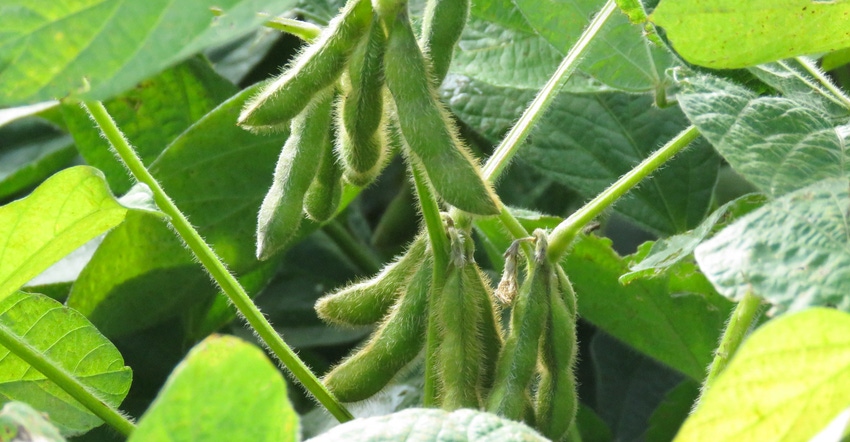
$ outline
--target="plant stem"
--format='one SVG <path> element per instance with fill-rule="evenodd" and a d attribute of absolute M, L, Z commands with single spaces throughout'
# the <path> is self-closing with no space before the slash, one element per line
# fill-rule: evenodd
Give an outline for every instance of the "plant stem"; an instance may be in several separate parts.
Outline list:
<path fill-rule="evenodd" d="M 761 299 L 748 291 L 738 303 L 732 313 L 712 362 L 706 379 L 703 385 L 697 405 L 702 398 L 728 364 L 729 360 L 734 356 L 760 311 Z"/>
<path fill-rule="evenodd" d="M 796 59 L 808 72 L 811 75 L 822 85 L 830 91 L 834 98 L 838 100 L 843 107 L 850 109 L 850 98 L 842 92 L 840 88 L 836 87 L 830 79 L 826 77 L 823 71 L 819 68 L 810 60 L 804 57 L 797 57 Z"/>
<path fill-rule="evenodd" d="M 330 237 L 343 253 L 347 256 L 366 274 L 374 274 L 379 272 L 382 264 L 378 258 L 369 250 L 364 248 L 342 225 L 338 220 L 334 219 L 322 226 L 322 230 Z"/>
<path fill-rule="evenodd" d="M 584 226 L 590 222 L 641 181 L 665 163 L 699 136 L 699 132 L 694 126 L 690 126 L 623 176 L 608 188 L 569 217 L 558 225 L 549 236 L 549 246 L 548 257 L 551 262 L 557 262 L 565 255 L 574 238 Z"/>
<path fill-rule="evenodd" d="M 617 8 L 615 0 L 609 0 L 594 18 L 562 61 L 552 76 L 540 91 L 485 164 L 482 171 L 485 179 L 494 182 L 509 163 L 521 145 L 527 138 L 536 123 L 549 107 L 560 89 L 577 67 L 582 57 L 596 35 Z"/>
<path fill-rule="evenodd" d="M 333 415 L 341 422 L 353 419 L 351 413 L 335 398 L 277 333 L 247 294 L 243 288 L 173 202 L 155 179 L 145 167 L 142 161 L 121 132 L 101 102 L 85 102 L 84 106 L 124 163 L 138 181 L 147 185 L 153 193 L 155 202 L 162 212 L 169 216 L 171 225 L 254 330 L 271 351 L 306 389 Z"/>
<path fill-rule="evenodd" d="M 129 436 L 135 429 L 135 425 L 118 411 L 108 405 L 92 392 L 75 377 L 47 358 L 40 351 L 17 339 L 15 334 L 4 326 L 0 324 L 0 346 L 6 347 L 9 351 L 27 363 L 61 388 L 90 411 L 125 436 Z"/>
<path fill-rule="evenodd" d="M 449 264 L 448 257 L 449 245 L 438 204 L 428 185 L 427 179 L 417 165 L 411 161 L 410 166 L 416 191 L 419 201 L 431 245 L 434 266 L 428 305 L 428 321 L 426 337 L 424 384 L 423 391 L 423 406 L 430 407 L 436 405 L 437 394 L 436 355 L 439 343 L 437 314 L 436 316 L 437 302 L 442 290 L 442 282 Z"/>

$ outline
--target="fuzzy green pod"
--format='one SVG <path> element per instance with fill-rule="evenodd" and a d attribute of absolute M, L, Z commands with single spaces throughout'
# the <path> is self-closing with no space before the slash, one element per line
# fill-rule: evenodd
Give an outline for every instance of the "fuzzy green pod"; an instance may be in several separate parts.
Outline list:
<path fill-rule="evenodd" d="M 353 402 L 367 399 L 385 387 L 400 370 L 417 356 L 424 346 L 424 337 L 427 318 L 426 313 L 432 273 L 431 262 L 429 258 L 420 267 L 387 317 L 364 346 L 339 364 L 324 377 L 323 382 L 338 399 L 344 402 Z"/>
<path fill-rule="evenodd" d="M 456 129 L 447 112 L 436 97 L 436 93 L 431 83 L 425 59 L 417 43 L 405 10 L 402 10 L 393 22 L 389 33 L 385 58 L 385 79 L 394 101 L 398 122 L 404 141 L 414 160 L 420 162 L 436 192 L 448 203 L 460 209 L 474 214 L 491 215 L 500 213 L 496 195 L 482 178 L 477 163 L 457 136 Z"/>
<path fill-rule="evenodd" d="M 291 121 L 291 133 L 284 145 L 277 163 L 272 186 L 265 197 L 258 214 L 257 255 L 258 259 L 266 259 L 289 243 L 298 230 L 301 222 L 304 197 L 318 170 L 323 148 L 326 144 L 331 116 L 332 93 L 328 90 L 315 97 L 304 112 Z"/>
<path fill-rule="evenodd" d="M 550 313 L 540 347 L 541 371 L 540 381 L 537 388 L 535 406 L 536 426 L 544 435 L 553 440 L 561 440 L 574 422 L 578 404 L 574 369 L 577 345 L 576 336 L 576 319 L 574 307 L 568 306 L 567 299 L 576 299 L 570 284 L 562 270 L 555 275 L 554 268 L 552 277 L 556 282 L 555 289 L 550 294 Z"/>
<path fill-rule="evenodd" d="M 438 351 L 439 382 L 442 388 L 440 398 L 442 408 L 449 410 L 464 408 L 479 409 L 482 386 L 482 367 L 483 349 L 480 328 L 482 318 L 481 305 L 472 289 L 477 275 L 466 270 L 474 270 L 472 263 L 458 267 L 453 265 L 449 268 L 440 298 L 437 312 L 440 335 L 440 345 Z"/>
<path fill-rule="evenodd" d="M 536 368 L 540 338 L 544 332 L 549 311 L 550 294 L 557 283 L 554 273 L 545 258 L 545 240 L 538 239 L 537 250 L 535 262 L 522 286 L 514 303 L 511 319 L 511 328 L 497 364 L 494 384 L 488 399 L 487 411 L 515 420 L 521 420 L 527 416 L 527 392 Z"/>
<path fill-rule="evenodd" d="M 259 94 L 249 101 L 243 109 L 238 119 L 238 124 L 248 129 L 258 131 L 279 129 L 301 112 L 310 100 L 312 96 L 334 84 L 342 73 L 351 53 L 366 31 L 372 19 L 371 0 L 350 0 L 339 14 L 329 24 L 315 42 L 306 47 L 283 73 L 261 90 Z"/>
<path fill-rule="evenodd" d="M 482 369 L 482 376 L 481 384 L 484 398 L 492 387 L 494 380 L 497 360 L 504 343 L 500 309 L 495 304 L 493 292 L 489 279 L 481 270 L 475 262 L 463 269 L 468 279 L 469 293 L 473 295 L 478 303 L 481 314 L 479 329 L 482 346 L 482 358 L 480 362 Z"/>
<path fill-rule="evenodd" d="M 430 60 L 432 78 L 435 86 L 438 87 L 448 72 L 455 46 L 460 38 L 469 16 L 470 0 L 428 0 L 424 12 L 422 26 L 421 47 Z"/>
<path fill-rule="evenodd" d="M 351 57 L 347 72 L 347 92 L 342 99 L 338 111 L 337 126 L 339 130 L 337 148 L 344 167 L 346 180 L 358 186 L 366 186 L 377 178 L 386 162 L 388 154 L 388 145 L 384 112 L 384 84 L 383 61 L 386 44 L 386 35 L 377 20 L 373 20 L 367 37 L 360 42 Z"/>
<path fill-rule="evenodd" d="M 420 235 L 411 244 L 406 253 L 384 268 L 372 278 L 352 284 L 324 296 L 317 301 L 315 308 L 320 318 L 331 323 L 350 326 L 370 325 L 379 322 L 387 313 L 426 259 L 427 237 Z"/>
<path fill-rule="evenodd" d="M 336 159 L 330 133 L 326 141 L 316 176 L 305 194 L 303 207 L 306 215 L 311 219 L 320 223 L 331 219 L 338 209 L 343 190 L 342 175 L 342 169 Z"/>

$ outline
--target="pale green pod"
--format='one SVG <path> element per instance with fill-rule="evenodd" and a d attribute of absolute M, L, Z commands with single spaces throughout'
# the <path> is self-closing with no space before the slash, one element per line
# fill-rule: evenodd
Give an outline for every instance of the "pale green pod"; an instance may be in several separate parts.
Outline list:
<path fill-rule="evenodd" d="M 417 356 L 424 346 L 428 298 L 432 273 L 431 260 L 427 259 L 420 267 L 387 317 L 374 333 L 365 345 L 334 368 L 324 377 L 323 382 L 338 399 L 344 402 L 351 402 L 364 400 L 374 395 L 387 385 L 400 370 Z"/>
<path fill-rule="evenodd" d="M 565 301 L 565 297 L 570 297 L 564 291 L 573 292 L 568 280 L 567 287 L 554 271 L 551 277 L 555 282 L 554 290 L 550 294 L 550 315 L 547 321 L 547 328 L 541 340 L 540 355 L 541 375 L 536 394 L 535 408 L 536 426 L 544 435 L 553 440 L 561 440 L 566 434 L 575 419 L 578 403 L 574 370 L 577 346 L 576 335 L 576 318 Z"/>
<path fill-rule="evenodd" d="M 451 265 L 447 272 L 437 311 L 440 336 L 438 355 L 439 378 L 441 387 L 440 400 L 442 409 L 452 410 L 463 408 L 471 408 L 476 409 L 480 407 L 480 395 L 482 388 L 482 365 L 483 351 L 480 328 L 482 317 L 481 306 L 473 289 L 475 274 L 467 272 L 467 268 L 474 270 L 473 265 L 467 264 L 461 267 Z"/>
<path fill-rule="evenodd" d="M 426 259 L 427 237 L 421 235 L 415 239 L 406 252 L 392 263 L 383 268 L 378 274 L 369 279 L 352 284 L 324 296 L 317 301 L 315 308 L 320 318 L 326 321 L 340 325 L 355 326 L 375 324 L 385 317 L 387 313 Z"/>
<path fill-rule="evenodd" d="M 342 169 L 336 159 L 330 133 L 326 139 L 321 160 L 316 176 L 307 191 L 304 198 L 304 212 L 312 220 L 321 223 L 331 219 L 338 209 L 343 191 L 342 174 Z"/>
<path fill-rule="evenodd" d="M 447 203 L 467 212 L 484 215 L 499 214 L 499 206 L 496 195 L 482 177 L 476 161 L 458 138 L 454 125 L 447 112 L 437 98 L 428 73 L 425 59 L 416 41 L 406 11 L 402 11 L 393 22 L 389 33 L 385 58 L 385 79 L 394 101 L 398 123 L 409 154 L 408 158 L 421 164 L 435 190 Z"/>
<path fill-rule="evenodd" d="M 288 244 L 297 232 L 301 222 L 304 197 L 317 172 L 322 155 L 322 148 L 326 145 L 331 116 L 332 93 L 326 91 L 316 96 L 305 111 L 292 121 L 290 135 L 284 145 L 277 163 L 272 186 L 265 197 L 258 214 L 257 255 L 258 259 L 265 259 Z"/>
<path fill-rule="evenodd" d="M 423 15 L 421 39 L 421 47 L 430 60 L 432 80 L 435 87 L 440 85 L 448 72 L 455 46 L 460 38 L 469 16 L 470 0 L 428 0 Z"/>
<path fill-rule="evenodd" d="M 544 331 L 549 311 L 549 295 L 555 283 L 550 265 L 545 260 L 535 262 L 523 284 L 514 303 L 511 319 L 511 328 L 497 364 L 494 384 L 488 399 L 487 411 L 515 420 L 521 420 L 527 416 L 527 392 L 535 372 L 538 356 L 539 341 Z"/>
<path fill-rule="evenodd" d="M 346 180 L 358 186 L 366 186 L 377 178 L 386 163 L 388 151 L 388 142 L 386 138 L 386 124 L 384 116 L 384 83 L 383 62 L 386 45 L 386 35 L 377 20 L 373 20 L 367 37 L 361 41 L 351 57 L 347 72 L 347 92 L 344 96 L 339 107 L 337 126 L 339 130 L 337 148 L 344 167 Z"/>
<path fill-rule="evenodd" d="M 482 397 L 486 397 L 494 382 L 496 366 L 499 354 L 504 344 L 504 334 L 501 323 L 501 312 L 495 303 L 493 292 L 489 279 L 481 270 L 475 262 L 463 269 L 468 279 L 469 293 L 473 294 L 479 304 L 481 315 L 479 326 L 482 346 L 482 359 L 480 363 L 482 367 L 482 375 L 481 386 L 483 390 Z"/>
<path fill-rule="evenodd" d="M 303 110 L 313 95 L 326 89 L 337 81 L 348 61 L 349 56 L 368 28 L 372 18 L 371 4 L 369 0 L 350 0 L 339 14 L 328 25 L 315 42 L 306 47 L 285 70 L 282 74 L 262 89 L 259 94 L 247 103 L 238 119 L 238 124 L 249 129 L 258 131 L 280 129 Z"/>

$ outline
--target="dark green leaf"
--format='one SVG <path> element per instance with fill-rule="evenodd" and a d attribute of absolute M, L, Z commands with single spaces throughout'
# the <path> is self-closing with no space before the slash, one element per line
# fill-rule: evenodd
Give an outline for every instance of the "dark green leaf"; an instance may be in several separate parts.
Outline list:
<path fill-rule="evenodd" d="M 210 9 L 210 3 L 204 0 L 192 0 L 177 2 L 156 1 L 152 2 L 84 0 L 65 5 L 48 0 L 8 2 L 4 7 L 0 27 L 5 30 L 0 39 L 0 105 L 34 102 L 71 95 L 92 99 L 106 99 L 132 87 L 142 80 L 207 48 L 227 42 L 245 34 L 259 26 L 267 18 L 256 13 L 260 11 L 275 15 L 290 9 L 295 1 L 243 0 L 221 0 L 214 4 L 222 13 L 217 18 Z"/>
<path fill-rule="evenodd" d="M 104 103 L 110 114 L 121 129 L 145 164 L 150 164 L 181 133 L 226 99 L 236 92 L 235 86 L 216 74 L 204 59 L 194 58 L 169 69 L 129 90 L 118 97 Z M 126 169 L 118 160 L 109 145 L 83 109 L 77 103 L 62 105 L 62 112 L 69 130 L 73 135 L 78 149 L 87 163 L 103 171 L 115 193 L 122 194 L 132 187 L 133 181 Z"/>
<path fill-rule="evenodd" d="M 681 425 L 690 414 L 700 391 L 700 385 L 692 380 L 685 380 L 666 394 L 662 401 L 651 415 L 649 421 L 649 427 L 645 435 L 646 442 L 667 442 L 673 440 Z"/>
<path fill-rule="evenodd" d="M 4 139 L 0 149 L 0 200 L 4 199 L 38 184 L 53 173 L 68 165 L 76 154 L 72 141 L 68 136 L 61 133 L 52 126 L 33 119 L 29 119 L 13 123 L 0 129 L 0 139 Z"/>
<path fill-rule="evenodd" d="M 198 344 L 172 373 L 168 381 L 144 416 L 128 441 L 176 441 L 232 440 L 282 442 L 298 440 L 298 417 L 287 399 L 285 382 L 279 371 L 260 349 L 233 337 L 213 336 Z"/>
<path fill-rule="evenodd" d="M 129 391 L 132 375 L 130 368 L 125 366 L 120 353 L 87 319 L 77 312 L 43 295 L 17 292 L 0 301 L 0 332 L 14 340 L 39 352 L 49 364 L 59 366 L 85 385 L 103 401 L 113 407 L 118 406 Z M 52 422 L 66 435 L 79 434 L 102 424 L 101 420 L 45 376 L 4 347 L 0 345 L 0 395 L 3 401 L 16 400 L 24 401 L 49 415 Z"/>
<path fill-rule="evenodd" d="M 617 279 L 628 270 L 629 260 L 621 258 L 611 249 L 610 240 L 588 236 L 577 242 L 568 256 L 564 267 L 574 286 L 578 299 L 579 315 L 613 336 L 649 356 L 698 381 L 704 379 L 706 366 L 711 362 L 722 328 L 733 305 L 714 291 L 711 285 L 692 263 L 682 262 L 665 274 L 649 280 L 637 280 L 623 287 Z"/>
<path fill-rule="evenodd" d="M 609 93 L 589 95 L 560 94 L 548 114 L 532 133 L 531 147 L 522 152 L 520 157 L 546 175 L 577 190 L 588 198 L 595 196 L 687 126 L 687 121 L 677 108 L 658 109 L 650 96 Z M 698 225 L 708 211 L 719 164 L 718 158 L 708 146 L 698 141 L 671 161 L 660 171 L 616 205 L 615 209 L 641 226 L 657 233 L 668 234 L 686 231 Z"/>
<path fill-rule="evenodd" d="M 678 95 L 679 102 L 689 119 L 739 173 L 769 195 L 778 196 L 825 178 L 847 176 L 850 168 L 846 146 L 846 130 L 836 126 L 825 110 L 812 107 L 816 101 L 801 102 L 787 98 L 775 97 L 759 97 L 753 92 L 717 77 L 699 75 L 686 79 L 686 91 Z"/>
<path fill-rule="evenodd" d="M 775 312 L 794 311 L 813 306 L 835 306 L 850 311 L 850 230 L 847 223 L 850 200 L 848 179 L 827 179 L 786 195 L 745 216 L 696 248 L 695 255 L 701 269 L 722 294 L 732 299 L 740 299 L 745 293 L 750 292 L 771 302 Z"/>

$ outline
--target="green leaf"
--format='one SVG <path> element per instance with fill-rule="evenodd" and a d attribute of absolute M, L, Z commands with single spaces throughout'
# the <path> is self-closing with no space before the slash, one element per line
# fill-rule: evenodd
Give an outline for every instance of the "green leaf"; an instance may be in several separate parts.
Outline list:
<path fill-rule="evenodd" d="M 275 16 L 291 8 L 295 1 L 243 0 L 221 0 L 214 4 L 222 13 L 216 18 L 206 0 L 140 2 L 121 0 L 111 1 L 83 0 L 66 5 L 47 0 L 17 1 L 3 5 L 0 26 L 5 31 L 0 37 L 0 105 L 35 102 L 70 95 L 92 100 L 106 99 L 134 86 L 142 80 L 207 48 L 228 42 L 258 27 L 266 18 L 256 13 L 262 11 Z"/>
<path fill-rule="evenodd" d="M 637 280 L 623 287 L 618 281 L 619 276 L 628 271 L 629 261 L 618 256 L 611 248 L 611 240 L 588 236 L 578 241 L 567 257 L 564 267 L 572 282 L 577 294 L 579 315 L 626 344 L 699 382 L 705 377 L 705 369 L 711 361 L 722 329 L 732 307 L 730 302 L 715 293 L 710 284 L 691 262 L 682 262 L 665 274 L 649 280 Z"/>
<path fill-rule="evenodd" d="M 696 228 L 687 232 L 643 244 L 633 259 L 636 263 L 631 267 L 630 272 L 620 276 L 619 281 L 623 284 L 628 284 L 635 279 L 652 277 L 664 272 L 681 261 L 691 256 L 696 247 L 700 244 L 711 234 L 717 231 L 734 220 L 754 210 L 764 204 L 766 200 L 764 196 L 759 194 L 749 194 L 729 202 L 717 209 Z"/>
<path fill-rule="evenodd" d="M 216 291 L 209 277 L 193 259 L 191 255 L 162 218 L 148 213 L 130 212 L 123 223 L 107 235 L 75 282 L 67 301 L 67 305 L 79 311 L 92 321 L 104 335 L 114 338 L 142 329 L 174 316 L 191 305 L 209 299 Z"/>
<path fill-rule="evenodd" d="M 678 95 L 679 103 L 691 121 L 736 171 L 769 195 L 776 196 L 801 188 L 824 178 L 848 176 L 850 170 L 844 130 L 836 126 L 823 109 L 817 109 L 792 99 L 776 97 L 760 97 L 745 88 L 715 77 L 699 75 L 686 80 L 688 91 Z"/>
<path fill-rule="evenodd" d="M 829 179 L 821 181 L 777 199 L 737 221 L 697 248 L 695 254 L 699 266 L 720 293 L 732 299 L 741 299 L 745 293 L 750 292 L 773 303 L 775 312 L 794 311 L 813 306 L 833 306 L 850 311 L 850 230 L 846 222 L 850 200 L 848 179 Z"/>
<path fill-rule="evenodd" d="M 87 319 L 77 312 L 43 295 L 17 292 L 0 301 L 0 332 L 5 340 L 10 339 L 39 353 L 44 363 L 58 367 L 77 379 L 102 401 L 113 407 L 118 406 L 129 391 L 132 375 L 130 368 L 125 366 L 120 353 Z M 4 401 L 13 400 L 23 401 L 48 414 L 52 422 L 66 435 L 80 434 L 104 423 L 56 384 L 49 380 L 39 371 L 4 347 L 0 345 L 0 396 Z"/>
<path fill-rule="evenodd" d="M 700 385 L 691 380 L 685 380 L 668 393 L 649 418 L 649 427 L 645 434 L 645 442 L 665 442 L 673 440 L 675 436 L 690 413 L 699 395 Z"/>
<path fill-rule="evenodd" d="M 808 440 L 829 423 L 836 415 L 847 407 L 847 399 L 850 394 L 850 315 L 830 309 L 814 308 L 806 311 L 772 320 L 760 328 L 744 342 L 725 370 L 701 400 L 699 405 L 678 434 L 677 441 L 708 441 L 731 440 L 775 441 Z"/>
<path fill-rule="evenodd" d="M 196 57 L 169 69 L 104 103 L 110 114 L 146 165 L 150 164 L 175 138 L 221 103 L 237 92 L 237 88 L 214 72 L 206 60 Z M 116 194 L 123 194 L 132 186 L 133 180 L 83 108 L 77 103 L 66 104 L 61 106 L 63 116 L 81 154 L 88 164 L 98 168 L 106 175 L 111 187 Z"/>
<path fill-rule="evenodd" d="M 547 115 L 532 134 L 531 146 L 522 152 L 519 157 L 545 175 L 577 190 L 586 197 L 595 196 L 687 126 L 687 121 L 677 108 L 658 109 L 650 96 L 618 93 L 580 95 L 560 94 Z M 704 143 L 696 143 L 680 154 L 641 186 L 631 192 L 632 198 L 625 198 L 615 206 L 616 210 L 645 228 L 660 234 L 669 234 L 686 231 L 698 225 L 704 218 L 710 206 L 712 189 L 716 180 L 719 163 L 718 157 Z"/>
<path fill-rule="evenodd" d="M 509 441 L 546 441 L 546 439 L 524 424 L 505 419 L 492 414 L 466 409 L 451 412 L 435 409 L 409 409 L 383 416 L 359 419 L 341 425 L 307 442 L 324 442 L 339 441 L 362 442 L 379 440 L 392 441 L 442 442 Z"/>
<path fill-rule="evenodd" d="M 8 442 L 34 440 L 41 442 L 66 442 L 57 429 L 49 422 L 45 415 L 23 402 L 16 402 L 7 402 L 0 411 L 0 441 Z"/>
<path fill-rule="evenodd" d="M 608 21 L 598 35 L 579 69 L 607 85 L 619 90 L 631 92 L 641 92 L 652 91 L 665 85 L 664 71 L 674 64 L 674 57 L 664 48 L 658 47 L 648 41 L 643 35 L 643 30 L 641 26 L 631 24 L 625 15 L 617 12 Z M 564 55 L 573 46 L 592 18 L 602 7 L 605 2 L 600 0 L 515 0 L 516 4 L 535 31 L 549 42 Z"/>
<path fill-rule="evenodd" d="M 70 138 L 49 125 L 34 119 L 27 119 L 22 121 L 13 123 L 0 129 L 0 137 L 4 140 L 0 152 L 0 200 L 7 198 L 25 190 L 39 183 L 55 172 L 69 164 L 76 154 L 75 150 Z"/>
<path fill-rule="evenodd" d="M 298 441 L 298 418 L 287 398 L 285 382 L 279 371 L 260 349 L 233 337 L 213 336 L 198 344 L 174 370 L 160 393 L 140 421 L 129 441 L 203 441 L 207 440 L 292 441 Z"/>
<path fill-rule="evenodd" d="M 663 0 L 650 17 L 651 21 L 664 28 L 676 51 L 690 63 L 718 69 L 729 69 L 746 67 L 799 55 L 819 53 L 850 47 L 850 35 L 846 31 L 847 17 L 850 12 L 850 2 L 844 0 L 826 1 L 798 0 L 752 0 L 744 2 L 733 0 Z"/>
<path fill-rule="evenodd" d="M 127 210 L 116 201 L 108 189 L 102 173 L 92 167 L 78 166 L 57 173 L 43 183 L 27 197 L 0 207 L 0 293 L 0 300 L 6 297 L 61 258 L 86 242 L 119 224 L 124 218 Z"/>
<path fill-rule="evenodd" d="M 839 97 L 822 83 L 823 79 L 817 79 L 812 76 L 812 71 L 819 72 L 815 61 L 803 58 L 783 60 L 772 63 L 767 63 L 749 68 L 748 71 L 761 81 L 774 88 L 785 97 L 812 109 L 826 112 L 831 118 L 844 119 L 850 115 L 850 111 L 843 97 Z M 822 76 L 826 79 L 826 73 L 820 72 Z"/>

